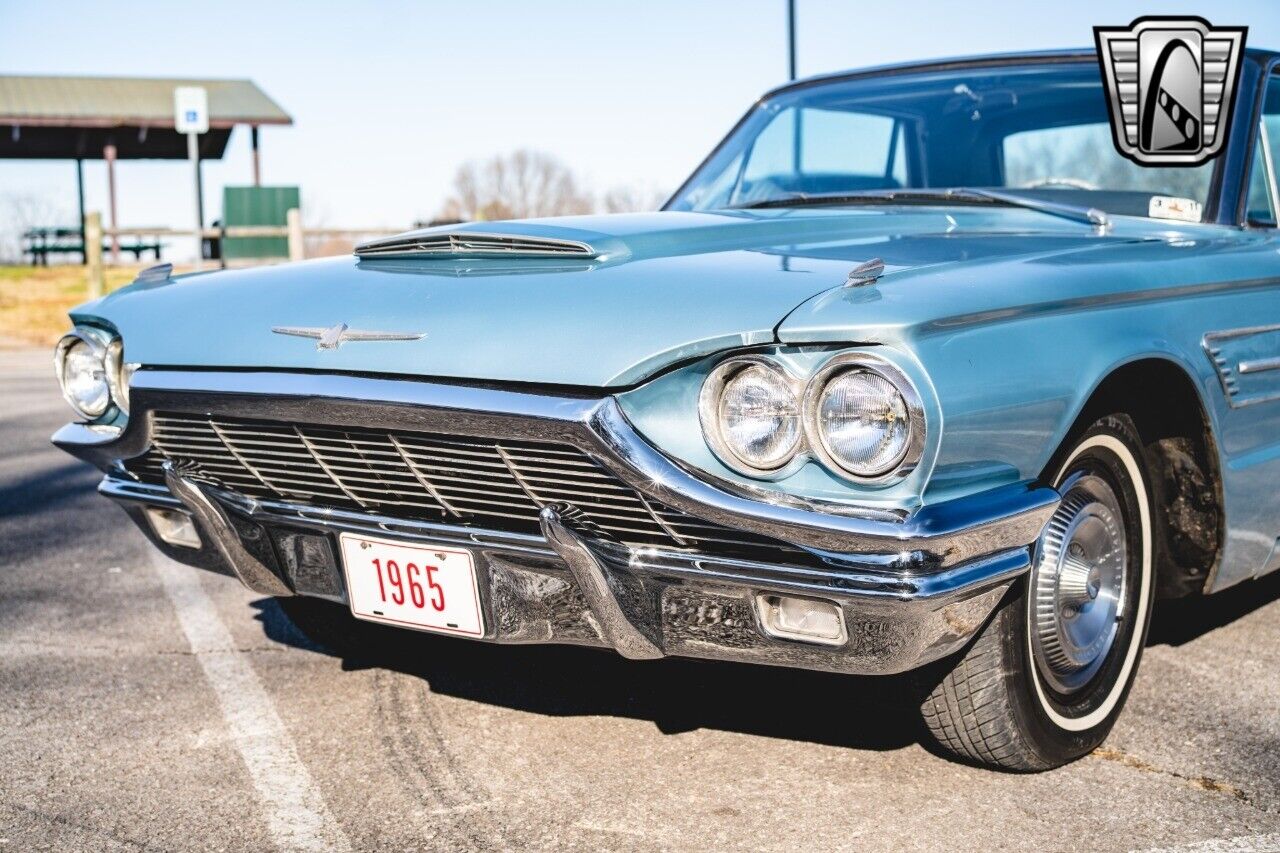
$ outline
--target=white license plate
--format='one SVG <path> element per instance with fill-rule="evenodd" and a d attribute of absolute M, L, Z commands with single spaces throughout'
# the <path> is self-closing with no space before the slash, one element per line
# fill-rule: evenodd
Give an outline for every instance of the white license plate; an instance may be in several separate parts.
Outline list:
<path fill-rule="evenodd" d="M 484 634 L 473 555 L 466 550 L 414 544 L 344 533 L 339 537 L 351 611 L 357 618 L 427 630 L 478 637 Z"/>

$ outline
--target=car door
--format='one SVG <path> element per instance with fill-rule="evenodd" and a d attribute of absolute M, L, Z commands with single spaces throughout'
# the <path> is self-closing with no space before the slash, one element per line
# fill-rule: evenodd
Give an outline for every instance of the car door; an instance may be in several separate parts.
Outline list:
<path fill-rule="evenodd" d="M 1260 113 L 1253 128 L 1252 152 L 1244 190 L 1245 201 L 1241 225 L 1264 242 L 1251 246 L 1251 256 L 1272 259 L 1253 271 L 1263 273 L 1261 287 L 1240 288 L 1235 320 L 1230 326 L 1207 330 L 1203 345 L 1218 374 L 1225 403 L 1217 437 L 1224 458 L 1224 495 L 1229 525 L 1228 548 L 1212 587 L 1222 588 L 1249 577 L 1280 569 L 1280 491 L 1275 485 L 1280 475 L 1280 230 L 1280 86 L 1280 71 L 1274 66 L 1265 81 Z"/>

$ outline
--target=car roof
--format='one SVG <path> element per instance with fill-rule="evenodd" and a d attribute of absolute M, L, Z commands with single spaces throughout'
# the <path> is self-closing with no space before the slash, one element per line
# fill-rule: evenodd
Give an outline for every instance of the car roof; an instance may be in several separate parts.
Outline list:
<path fill-rule="evenodd" d="M 820 74 L 790 82 L 767 92 L 762 100 L 784 92 L 835 81 L 927 71 L 938 71 L 998 65 L 1042 64 L 1064 62 L 1097 62 L 1097 54 L 1093 48 L 1060 49 L 989 54 L 892 64 Z M 1273 60 L 1280 56 L 1280 52 L 1253 47 L 1245 47 L 1245 58 L 1265 67 Z"/>

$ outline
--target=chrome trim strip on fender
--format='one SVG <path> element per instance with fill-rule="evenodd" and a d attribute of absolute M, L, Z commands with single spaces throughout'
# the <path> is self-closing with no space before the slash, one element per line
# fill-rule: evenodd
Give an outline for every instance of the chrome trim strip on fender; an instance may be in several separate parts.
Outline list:
<path fill-rule="evenodd" d="M 1263 350 L 1269 345 L 1273 352 L 1280 343 L 1280 324 L 1273 324 L 1210 332 L 1204 335 L 1201 343 L 1217 374 L 1224 394 L 1231 409 L 1280 399 L 1280 390 L 1276 390 L 1275 384 L 1262 377 L 1247 382 L 1243 377 L 1261 374 L 1280 369 L 1280 357 L 1240 357 L 1252 356 L 1257 347 L 1251 347 L 1249 339 L 1265 335 L 1273 335 L 1273 340 L 1263 344 Z"/>
<path fill-rule="evenodd" d="M 1280 356 L 1256 360 L 1240 361 L 1237 367 L 1238 374 L 1249 374 L 1276 370 L 1280 370 Z"/>

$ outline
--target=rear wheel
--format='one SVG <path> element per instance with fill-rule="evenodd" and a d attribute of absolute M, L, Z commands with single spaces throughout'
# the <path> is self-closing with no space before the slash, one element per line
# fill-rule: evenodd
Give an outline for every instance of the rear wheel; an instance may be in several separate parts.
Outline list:
<path fill-rule="evenodd" d="M 1021 580 L 986 626 L 926 697 L 921 709 L 928 730 L 943 748 L 962 758 L 1006 769 L 1027 771 L 1053 768 L 1087 754 L 1104 740 L 1118 716 L 1134 678 L 1146 636 L 1153 595 L 1152 514 L 1142 449 L 1131 419 L 1121 414 L 1099 419 L 1059 458 L 1052 481 L 1063 499 L 1034 546 L 1032 571 Z"/>

